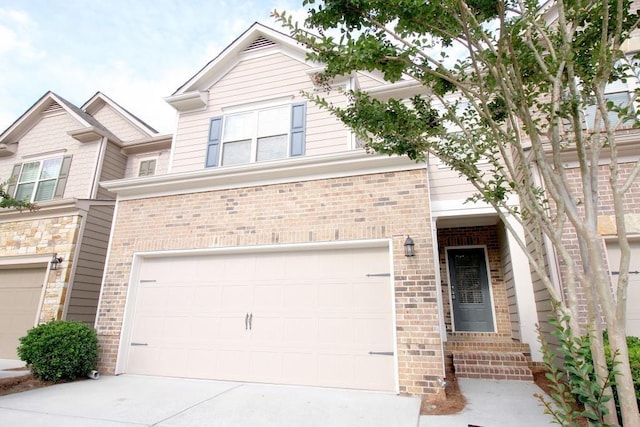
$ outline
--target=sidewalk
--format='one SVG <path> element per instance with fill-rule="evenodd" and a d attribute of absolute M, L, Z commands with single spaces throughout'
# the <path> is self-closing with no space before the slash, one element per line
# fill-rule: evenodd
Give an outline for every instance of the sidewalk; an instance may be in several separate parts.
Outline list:
<path fill-rule="evenodd" d="M 494 427 L 511 427 L 515 425 L 522 427 L 537 427 L 551 425 L 551 418 L 543 413 L 544 409 L 539 405 L 538 400 L 532 395 L 544 392 L 532 382 L 517 381 L 473 379 L 459 378 L 458 383 L 467 401 L 467 406 L 461 412 L 451 415 L 438 415 L 420 416 L 419 427 L 465 427 L 469 426 Z"/>
<path fill-rule="evenodd" d="M 0 379 L 3 378 L 16 377 L 25 375 L 29 373 L 25 366 L 25 364 L 23 361 L 10 359 L 0 359 Z M 24 368 L 23 370 L 15 370 L 13 369 Z"/>

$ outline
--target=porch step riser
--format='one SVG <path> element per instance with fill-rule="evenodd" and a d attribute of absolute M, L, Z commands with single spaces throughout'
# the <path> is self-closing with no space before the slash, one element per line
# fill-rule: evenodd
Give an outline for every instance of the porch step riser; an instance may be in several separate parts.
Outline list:
<path fill-rule="evenodd" d="M 529 358 L 521 353 L 504 353 L 480 352 L 463 352 L 453 351 L 453 363 L 456 377 L 465 378 L 476 378 L 502 380 L 510 380 L 533 381 L 533 376 L 529 366 Z"/>

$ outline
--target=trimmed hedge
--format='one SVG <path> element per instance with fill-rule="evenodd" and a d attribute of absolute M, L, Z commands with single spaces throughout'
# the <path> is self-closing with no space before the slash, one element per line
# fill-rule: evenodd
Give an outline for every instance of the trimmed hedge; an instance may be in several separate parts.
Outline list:
<path fill-rule="evenodd" d="M 98 358 L 98 344 L 97 335 L 94 329 L 84 324 L 73 321 L 52 321 L 48 323 L 39 325 L 29 330 L 26 336 L 20 338 L 20 345 L 17 350 L 18 356 L 25 362 L 35 377 L 41 380 L 46 381 L 73 380 L 87 375 L 94 369 Z"/>

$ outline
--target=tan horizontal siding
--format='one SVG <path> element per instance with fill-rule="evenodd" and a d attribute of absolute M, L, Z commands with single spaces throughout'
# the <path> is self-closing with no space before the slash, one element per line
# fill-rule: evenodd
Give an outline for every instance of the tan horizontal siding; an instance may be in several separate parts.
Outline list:
<path fill-rule="evenodd" d="M 114 206 L 92 206 L 88 212 L 82 240 L 80 243 L 75 275 L 68 306 L 66 319 L 71 320 L 76 320 L 92 324 L 95 318 L 106 256 L 111 224 L 110 218 L 113 218 Z"/>
<path fill-rule="evenodd" d="M 308 66 L 279 52 L 271 55 L 244 60 L 239 63 L 209 89 L 208 107 L 206 111 L 192 112 L 180 114 L 177 126 L 176 140 L 173 158 L 172 172 L 182 172 L 204 169 L 209 127 L 211 118 L 223 115 L 226 107 L 240 106 L 260 100 L 275 99 L 285 97 L 291 97 L 292 102 L 306 101 L 301 95 L 302 90 L 313 91 L 314 87 L 306 71 Z M 344 126 L 327 112 L 318 108 L 308 100 L 306 123 L 306 155 L 347 150 L 347 132 Z M 344 103 L 343 95 L 332 95 L 331 100 L 336 103 Z"/>
<path fill-rule="evenodd" d="M 100 181 L 105 181 L 124 178 L 127 160 L 125 155 L 120 152 L 120 148 L 113 143 L 109 143 L 105 151 L 105 157 L 104 157 L 102 169 L 100 177 Z M 98 192 L 98 199 L 112 199 L 116 196 L 102 187 L 99 187 Z"/>

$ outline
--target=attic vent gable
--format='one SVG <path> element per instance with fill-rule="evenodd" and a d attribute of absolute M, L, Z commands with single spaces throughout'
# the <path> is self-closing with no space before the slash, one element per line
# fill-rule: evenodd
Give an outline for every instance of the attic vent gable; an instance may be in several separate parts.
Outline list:
<path fill-rule="evenodd" d="M 250 52 L 259 49 L 267 47 L 275 46 L 276 44 L 275 42 L 262 36 L 258 36 L 251 44 L 244 49 L 244 52 Z"/>
<path fill-rule="evenodd" d="M 54 101 L 42 111 L 42 114 L 57 112 L 62 110 L 62 106 L 61 106 L 56 102 Z"/>

